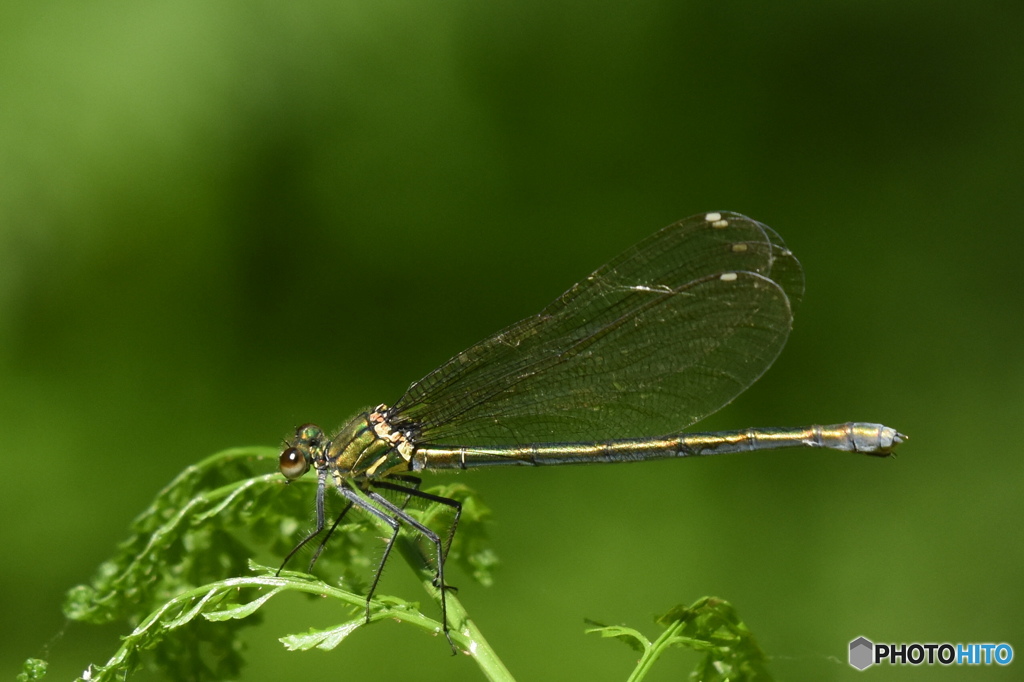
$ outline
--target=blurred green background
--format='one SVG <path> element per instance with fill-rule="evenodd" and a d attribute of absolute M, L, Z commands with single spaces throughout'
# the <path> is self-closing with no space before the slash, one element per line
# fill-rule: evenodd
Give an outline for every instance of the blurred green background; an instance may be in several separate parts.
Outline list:
<path fill-rule="evenodd" d="M 624 680 L 636 656 L 620 643 L 582 634 L 586 617 L 657 633 L 651 616 L 707 594 L 729 599 L 757 635 L 779 679 L 860 679 L 846 663 L 847 642 L 860 635 L 886 642 L 1010 642 L 1024 655 L 1021 445 L 1013 435 L 1024 414 L 1024 209 L 1020 198 L 1024 160 L 1024 6 L 1018 3 L 408 2 L 7 3 L 0 10 L 0 433 L 10 470 L 2 478 L 2 675 L 10 676 L 62 626 L 62 593 L 91 575 L 158 490 L 186 465 L 227 446 L 276 443 L 301 421 L 336 426 L 361 407 L 396 400 L 408 384 L 470 344 L 539 308 L 623 248 L 675 219 L 716 208 L 741 211 L 776 228 L 806 266 L 808 292 L 787 349 L 765 378 L 702 429 L 880 420 L 912 435 L 895 461 L 806 451 L 679 462 L 462 473 L 494 509 L 493 541 L 504 563 L 491 589 L 455 573 L 462 601 L 518 679 Z M 340 621 L 346 615 L 284 599 L 249 639 L 252 661 L 243 679 L 480 679 L 468 658 L 452 658 L 444 641 L 388 622 L 362 631 L 332 653 L 286 653 L 276 637 Z M 68 679 L 111 655 L 124 629 L 72 626 L 51 651 L 52 679 Z M 1004 669 L 871 669 L 873 679 L 1009 679 L 1024 663 Z M 424 598 L 399 563 L 386 574 L 383 589 L 414 600 Z M 693 659 L 673 651 L 649 679 L 677 679 Z"/>

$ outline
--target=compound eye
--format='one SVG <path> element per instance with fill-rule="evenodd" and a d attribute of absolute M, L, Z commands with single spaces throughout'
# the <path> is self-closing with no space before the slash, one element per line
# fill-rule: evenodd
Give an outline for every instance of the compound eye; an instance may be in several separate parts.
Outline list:
<path fill-rule="evenodd" d="M 294 480 L 305 474 L 308 470 L 310 465 L 308 460 L 298 448 L 290 447 L 282 452 L 279 459 L 279 468 L 281 473 L 289 480 Z"/>
<path fill-rule="evenodd" d="M 304 424 L 296 428 L 296 440 L 307 443 L 313 448 L 318 447 L 323 438 L 323 431 L 317 426 L 313 424 Z"/>

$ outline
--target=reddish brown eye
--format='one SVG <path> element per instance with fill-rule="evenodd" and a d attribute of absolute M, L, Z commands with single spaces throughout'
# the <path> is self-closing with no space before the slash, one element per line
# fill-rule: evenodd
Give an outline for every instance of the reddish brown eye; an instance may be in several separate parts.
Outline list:
<path fill-rule="evenodd" d="M 287 479 L 292 480 L 299 478 L 307 472 L 309 468 L 309 461 L 298 448 L 290 447 L 282 452 L 279 459 L 279 468 L 281 472 Z"/>

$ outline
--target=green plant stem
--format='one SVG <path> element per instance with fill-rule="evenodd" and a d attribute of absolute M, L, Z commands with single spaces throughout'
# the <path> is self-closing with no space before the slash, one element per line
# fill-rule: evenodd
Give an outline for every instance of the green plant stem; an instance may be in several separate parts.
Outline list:
<path fill-rule="evenodd" d="M 644 653 L 626 682 L 638 682 L 644 679 L 657 660 L 668 647 L 669 643 L 682 631 L 685 623 L 678 621 L 673 623 L 652 643 L 644 648 Z"/>
<path fill-rule="evenodd" d="M 298 579 L 291 577 L 254 576 L 233 578 L 201 586 L 185 592 L 172 599 L 150 614 L 130 634 L 123 638 L 121 646 L 103 667 L 114 670 L 125 669 L 130 656 L 137 651 L 153 629 L 159 627 L 168 630 L 184 625 L 202 613 L 213 620 L 220 620 L 217 613 L 209 611 L 227 597 L 234 595 L 243 588 L 271 589 L 268 593 L 257 599 L 251 610 L 255 610 L 267 599 L 281 592 L 292 591 L 332 597 L 359 609 L 365 607 L 365 597 L 340 589 L 331 587 L 320 581 L 307 576 Z M 412 609 L 390 607 L 382 603 L 379 610 L 372 614 L 371 620 L 392 619 L 416 625 L 428 631 L 435 631 L 441 627 L 437 622 Z M 252 611 L 248 611 L 244 614 L 226 615 L 223 617 L 243 617 Z"/>
<path fill-rule="evenodd" d="M 453 638 L 475 661 L 488 679 L 494 682 L 514 682 L 514 678 L 489 644 L 452 589 L 445 593 L 447 615 Z M 398 539 L 399 550 L 406 562 L 417 574 L 424 589 L 439 606 L 441 602 L 441 591 L 434 583 L 435 574 L 417 544 L 405 536 Z"/>

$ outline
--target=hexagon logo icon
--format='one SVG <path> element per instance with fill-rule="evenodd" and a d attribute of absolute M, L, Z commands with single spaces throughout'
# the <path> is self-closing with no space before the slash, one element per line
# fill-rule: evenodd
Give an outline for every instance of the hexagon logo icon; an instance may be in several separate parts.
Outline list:
<path fill-rule="evenodd" d="M 853 667 L 862 671 L 873 664 L 873 643 L 862 636 L 850 642 L 849 647 L 849 664 Z"/>

